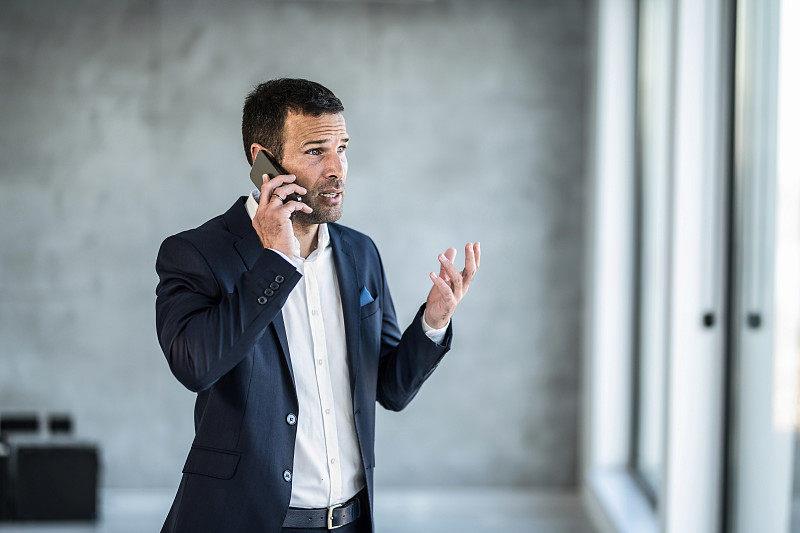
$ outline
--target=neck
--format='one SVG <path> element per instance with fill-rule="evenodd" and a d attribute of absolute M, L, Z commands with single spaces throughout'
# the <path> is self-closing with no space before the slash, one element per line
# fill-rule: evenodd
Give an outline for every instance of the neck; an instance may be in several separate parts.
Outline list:
<path fill-rule="evenodd" d="M 303 258 L 307 258 L 317 247 L 318 241 L 319 224 L 299 224 L 293 222 L 293 231 L 300 244 L 300 253 Z"/>

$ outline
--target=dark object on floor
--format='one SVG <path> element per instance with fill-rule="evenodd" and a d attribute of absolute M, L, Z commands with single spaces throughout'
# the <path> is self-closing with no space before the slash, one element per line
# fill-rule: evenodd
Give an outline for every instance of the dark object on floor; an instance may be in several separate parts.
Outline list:
<path fill-rule="evenodd" d="M 71 435 L 72 421 L 68 414 L 49 415 L 47 425 L 49 432 L 31 431 L 31 427 L 40 428 L 39 417 L 35 415 L 35 424 L 31 423 L 30 418 L 2 416 L 0 423 L 4 428 L 0 442 L 0 520 L 95 520 L 97 516 L 97 493 L 99 473 L 99 453 L 95 443 L 76 439 Z M 4 425 L 10 419 L 14 420 Z"/>
<path fill-rule="evenodd" d="M 48 415 L 48 429 L 51 434 L 71 434 L 72 432 L 73 426 L 71 417 L 67 414 L 54 414 L 52 413 Z"/>
<path fill-rule="evenodd" d="M 2 442 L 0 442 L 0 521 L 11 519 L 11 504 L 9 480 L 9 451 L 7 446 Z"/>
<path fill-rule="evenodd" d="M 37 433 L 40 429 L 40 423 L 38 413 L 14 413 L 12 414 L 4 414 L 0 415 L 0 441 L 6 435 L 11 433 L 28 432 Z"/>

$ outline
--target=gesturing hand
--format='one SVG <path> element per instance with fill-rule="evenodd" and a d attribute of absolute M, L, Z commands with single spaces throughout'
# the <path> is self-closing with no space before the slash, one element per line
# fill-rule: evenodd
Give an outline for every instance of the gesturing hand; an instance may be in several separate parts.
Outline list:
<path fill-rule="evenodd" d="M 465 267 L 460 272 L 456 271 L 453 261 L 456 255 L 456 248 L 449 248 L 442 254 L 438 258 L 441 265 L 439 276 L 430 271 L 429 276 L 433 284 L 428 295 L 424 316 L 426 323 L 436 329 L 442 328 L 447 324 L 464 295 L 468 292 L 469 287 L 480 265 L 480 242 L 467 243 L 465 247 Z"/>

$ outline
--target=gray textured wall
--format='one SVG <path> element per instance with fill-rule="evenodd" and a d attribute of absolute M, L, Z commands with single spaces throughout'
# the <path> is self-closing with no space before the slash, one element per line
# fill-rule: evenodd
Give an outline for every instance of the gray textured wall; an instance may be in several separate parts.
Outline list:
<path fill-rule="evenodd" d="M 406 411 L 379 413 L 376 475 L 379 485 L 570 485 L 575 482 L 578 432 L 581 269 L 583 246 L 585 82 L 587 75 L 587 3 L 566 0 L 546 2 L 181 2 L 4 2 L 0 26 L 0 219 L 3 229 L 0 239 L 0 408 L 67 409 L 75 415 L 78 433 L 101 442 L 106 486 L 175 486 L 192 437 L 192 395 L 172 377 L 156 341 L 154 323 L 155 254 L 162 238 L 219 214 L 250 188 L 240 135 L 241 104 L 252 83 L 280 75 L 312 78 L 328 86 L 344 101 L 351 136 L 349 190 L 342 222 L 373 235 L 382 253 L 403 328 L 430 288 L 426 272 L 437 269 L 436 253 L 456 245 L 460 262 L 466 240 L 481 240 L 484 255 L 481 271 L 454 319 L 455 346 Z"/>

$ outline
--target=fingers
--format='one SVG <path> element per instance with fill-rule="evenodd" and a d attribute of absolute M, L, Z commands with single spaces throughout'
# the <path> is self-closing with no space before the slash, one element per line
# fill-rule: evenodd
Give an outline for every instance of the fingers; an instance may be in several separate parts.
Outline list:
<path fill-rule="evenodd" d="M 292 182 L 296 179 L 296 175 L 278 175 L 271 179 L 270 180 L 267 174 L 263 175 L 264 180 L 261 189 L 261 194 L 265 202 L 269 202 L 272 201 L 272 194 L 276 188 L 284 184 Z"/>
<path fill-rule="evenodd" d="M 432 281 L 436 287 L 438 287 L 447 300 L 449 300 L 451 303 L 457 301 L 451 287 L 446 281 L 439 276 L 436 276 L 433 272 L 429 272 L 429 277 Z"/>
<path fill-rule="evenodd" d="M 288 218 L 294 211 L 302 210 L 307 213 L 312 213 L 313 209 L 305 203 L 292 200 L 283 203 L 281 208 Z"/>
<path fill-rule="evenodd" d="M 463 279 L 463 292 L 465 295 L 477 270 L 477 264 L 476 260 L 477 250 L 477 243 L 467 243 L 465 247 L 465 267 L 462 271 Z"/>
<path fill-rule="evenodd" d="M 308 213 L 313 212 L 312 208 L 304 203 L 291 200 L 287 202 L 285 200 L 287 196 L 295 192 L 302 195 L 307 193 L 307 189 L 294 182 L 296 175 L 279 175 L 268 181 L 265 181 L 261 188 L 262 196 L 266 195 L 265 199 L 266 205 L 276 208 L 282 208 L 288 206 L 288 208 L 283 210 L 286 216 L 290 216 L 293 211 L 302 210 Z M 265 179 L 269 178 L 266 174 Z"/>
<path fill-rule="evenodd" d="M 465 246 L 465 266 L 462 273 L 466 281 L 472 277 L 476 269 L 475 254 L 474 247 L 473 243 L 467 243 Z"/>
<path fill-rule="evenodd" d="M 280 197 L 285 198 L 291 194 L 296 192 L 302 195 L 307 194 L 307 189 L 296 183 L 288 183 L 277 187 L 273 189 L 272 194 L 278 194 Z"/>
<path fill-rule="evenodd" d="M 462 275 L 456 271 L 455 267 L 451 261 L 447 258 L 445 254 L 440 254 L 438 258 L 444 268 L 446 273 L 450 278 L 450 282 L 453 288 L 453 293 L 459 301 L 462 295 L 463 283 Z"/>
<path fill-rule="evenodd" d="M 456 248 L 449 247 L 444 253 L 445 257 L 447 257 L 452 263 L 455 258 L 456 254 Z M 449 282 L 450 278 L 447 274 L 445 269 L 442 264 L 439 275 L 447 282 Z"/>
<path fill-rule="evenodd" d="M 451 247 L 438 257 L 441 267 L 438 277 L 444 281 L 451 289 L 458 302 L 466 294 L 473 279 L 480 265 L 480 242 L 470 243 L 469 241 L 465 246 L 465 267 L 459 272 L 457 271 L 453 261 L 456 255 L 456 249 Z"/>

